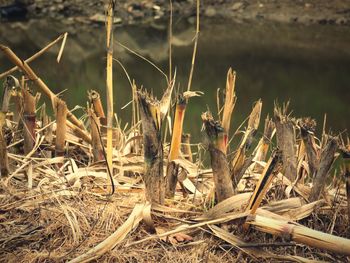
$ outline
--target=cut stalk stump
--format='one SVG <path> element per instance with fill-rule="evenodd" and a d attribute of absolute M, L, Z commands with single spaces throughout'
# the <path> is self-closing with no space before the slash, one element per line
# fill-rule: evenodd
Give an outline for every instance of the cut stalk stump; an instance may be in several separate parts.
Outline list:
<path fill-rule="evenodd" d="M 292 119 L 287 114 L 288 104 L 284 105 L 281 109 L 276 103 L 274 110 L 274 120 L 276 128 L 277 146 L 281 150 L 282 154 L 283 168 L 283 173 L 289 180 L 293 182 L 296 178 L 297 174 L 297 167 L 296 148 L 296 144 L 295 127 Z"/>
<path fill-rule="evenodd" d="M 178 171 L 178 167 L 173 161 L 179 158 L 181 143 L 183 124 L 185 113 L 187 102 L 183 95 L 179 95 L 177 101 L 175 111 L 175 118 L 172 131 L 172 138 L 170 147 L 170 151 L 168 159 L 169 162 L 167 167 L 166 186 L 166 196 L 170 198 L 174 196 L 176 188 L 177 182 Z"/>
<path fill-rule="evenodd" d="M 66 126 L 67 108 L 66 103 L 61 100 L 56 100 L 56 121 L 57 125 L 56 132 L 55 151 L 55 155 L 58 156 L 64 156 L 65 150 L 65 145 L 67 128 Z"/>
<path fill-rule="evenodd" d="M 36 99 L 27 89 L 23 88 L 22 90 L 24 106 L 23 107 L 24 110 L 23 115 L 23 125 L 24 147 L 24 153 L 27 154 L 33 149 L 35 143 L 35 139 L 36 135 L 35 136 L 36 116 L 35 112 L 36 108 Z"/>
<path fill-rule="evenodd" d="M 343 160 L 344 160 L 343 167 L 343 171 L 345 182 L 346 193 L 347 199 L 347 201 L 348 225 L 350 229 L 350 144 L 340 149 L 342 150 Z"/>
<path fill-rule="evenodd" d="M 213 172 L 215 191 L 218 202 L 220 202 L 234 195 L 234 191 L 232 183 L 230 176 L 230 172 L 225 151 L 226 153 L 226 142 L 225 138 L 226 134 L 223 128 L 219 122 L 215 122 L 210 112 L 202 113 L 202 119 L 204 123 L 206 132 L 208 136 L 209 140 L 209 149 L 211 160 L 211 165 Z"/>
<path fill-rule="evenodd" d="M 335 158 L 335 154 L 338 148 L 338 138 L 330 136 L 326 136 L 326 140 L 322 149 L 320 156 L 318 167 L 318 169 L 315 176 L 313 180 L 313 184 L 309 198 L 309 201 L 312 202 L 318 200 L 322 192 L 323 192 L 326 181 L 326 179 L 332 164 Z"/>
<path fill-rule="evenodd" d="M 163 148 L 161 136 L 161 125 L 162 121 L 160 117 L 160 105 L 159 101 L 149 96 L 146 92 L 138 91 L 138 98 L 143 132 L 144 154 L 145 168 L 145 173 L 143 177 L 145 185 L 145 193 L 147 201 L 163 204 L 165 195 L 165 186 L 163 172 Z"/>

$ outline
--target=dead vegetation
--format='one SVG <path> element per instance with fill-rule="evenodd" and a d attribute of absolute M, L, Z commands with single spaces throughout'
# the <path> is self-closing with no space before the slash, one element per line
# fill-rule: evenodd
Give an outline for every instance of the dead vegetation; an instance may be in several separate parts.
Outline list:
<path fill-rule="evenodd" d="M 63 99 L 52 93 L 44 81 L 37 76 L 26 62 L 20 59 L 8 47 L 0 46 L 2 50 L 20 71 L 21 81 L 6 73 L 0 75 L 5 78 L 0 118 L 0 256 L 4 262 L 87 262 L 94 260 L 101 262 L 251 262 L 268 261 L 312 262 L 316 261 L 343 262 L 350 260 L 350 143 L 323 130 L 321 140 L 314 135 L 316 122 L 311 119 L 295 119 L 289 114 L 287 105 L 275 106 L 273 119 L 266 118 L 263 133 L 259 134 L 262 101 L 258 100 L 254 105 L 243 132 L 229 135 L 234 106 L 239 102 L 235 95 L 235 73 L 229 68 L 222 116 L 220 108 L 218 114 L 222 121 L 216 121 L 210 112 L 203 113 L 202 118 L 207 138 L 207 143 L 191 144 L 189 134 L 184 135 L 185 110 L 190 98 L 200 94 L 189 90 L 177 96 L 174 114 L 169 113 L 176 75 L 168 80 L 168 86 L 161 100 L 133 84 L 132 127 L 124 131 L 110 119 L 113 109 L 108 105 L 106 118 L 98 91 L 88 91 L 86 115 L 79 119 L 68 109 Z M 33 88 L 28 86 L 31 82 L 51 100 L 55 115 L 52 122 L 38 96 L 33 94 Z M 168 114 L 174 120 L 170 142 L 165 140 L 163 125 Z M 201 158 L 202 153 L 210 155 L 212 167 L 206 167 Z M 239 145 L 233 145 L 230 137 L 242 135 Z M 333 169 L 336 159 L 342 162 L 341 168 Z M 111 93 L 111 75 L 107 76 L 107 86 Z M 108 166 L 109 153 L 112 160 Z"/>

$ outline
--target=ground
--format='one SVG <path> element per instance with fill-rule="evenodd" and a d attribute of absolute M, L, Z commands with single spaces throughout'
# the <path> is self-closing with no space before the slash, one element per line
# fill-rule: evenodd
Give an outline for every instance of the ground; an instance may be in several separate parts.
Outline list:
<path fill-rule="evenodd" d="M 222 17 L 240 20 L 268 20 L 292 23 L 303 23 L 308 24 L 313 23 L 350 25 L 350 0 L 336 0 L 332 1 L 324 0 L 285 0 L 281 1 L 273 0 L 207 0 L 205 1 L 201 0 L 201 15 L 209 17 Z M 13 16 L 13 12 L 19 12 L 19 16 L 25 16 L 28 18 L 51 17 L 63 20 L 69 18 L 79 22 L 103 21 L 104 7 L 106 1 L 60 0 L 0 0 L 0 13 L 1 17 L 6 19 Z M 165 17 L 169 14 L 169 2 L 164 0 L 121 0 L 117 2 L 117 17 L 116 21 L 124 24 L 143 23 L 153 19 L 157 19 Z M 173 7 L 174 15 L 192 17 L 195 13 L 195 0 L 173 0 Z M 20 6 L 26 8 L 22 13 L 20 9 L 8 8 L 16 2 Z"/>

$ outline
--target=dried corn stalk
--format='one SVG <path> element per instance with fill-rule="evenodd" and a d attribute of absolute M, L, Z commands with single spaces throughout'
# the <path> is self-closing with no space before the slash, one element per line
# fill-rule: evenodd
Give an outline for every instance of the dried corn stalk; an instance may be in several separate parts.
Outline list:
<path fill-rule="evenodd" d="M 56 122 L 57 126 L 56 130 L 55 151 L 55 155 L 58 156 L 64 156 L 65 148 L 66 135 L 67 129 L 66 125 L 67 107 L 65 102 L 61 100 L 56 100 Z"/>
<path fill-rule="evenodd" d="M 297 174 L 297 166 L 296 149 L 296 145 L 295 128 L 293 122 L 287 114 L 288 103 L 281 108 L 276 104 L 274 110 L 274 121 L 276 126 L 277 146 L 282 152 L 283 169 L 283 173 L 289 180 L 293 182 L 296 178 Z"/>
<path fill-rule="evenodd" d="M 107 164 L 111 169 L 113 164 L 112 162 L 113 148 L 113 121 L 114 117 L 113 108 L 113 21 L 115 5 L 115 0 L 110 0 L 106 12 L 106 18 L 107 22 L 106 27 L 107 29 L 106 34 L 107 61 L 106 70 L 107 68 L 106 80 L 106 84 L 107 106 L 107 148 L 106 152 L 107 158 Z"/>
<path fill-rule="evenodd" d="M 179 156 L 180 151 L 181 139 L 183 127 L 184 116 L 185 114 L 187 102 L 183 96 L 179 94 L 177 101 L 175 113 L 175 115 L 173 127 L 172 137 L 169 156 L 169 161 L 172 161 L 178 158 Z"/>
<path fill-rule="evenodd" d="M 338 139 L 335 137 L 329 136 L 325 136 L 326 140 L 320 154 L 320 158 L 317 171 L 313 181 L 313 185 L 311 189 L 311 192 L 309 197 L 309 201 L 312 202 L 318 200 L 324 188 L 324 186 L 326 182 L 326 178 L 329 171 L 334 160 L 336 151 L 337 151 L 338 147 Z"/>
<path fill-rule="evenodd" d="M 296 242 L 305 244 L 309 246 L 331 251 L 335 253 L 343 254 L 349 256 L 350 256 L 350 240 L 332 235 L 322 232 L 314 230 L 286 220 L 279 220 L 265 217 L 263 216 L 257 215 L 248 219 L 248 223 L 255 226 L 258 230 L 274 235 L 282 236 L 286 238 L 287 237 Z"/>
<path fill-rule="evenodd" d="M 229 132 L 232 114 L 232 113 L 234 109 L 237 98 L 235 94 L 235 88 L 236 72 L 231 69 L 233 68 L 229 68 L 227 75 L 226 87 L 225 100 L 222 119 L 222 125 L 227 137 L 229 136 Z"/>
<path fill-rule="evenodd" d="M 209 150 L 211 158 L 211 164 L 212 168 L 215 187 L 215 191 L 218 202 L 220 202 L 232 196 L 233 196 L 234 192 L 232 182 L 230 177 L 230 173 L 228 164 L 225 152 L 226 152 L 226 143 L 225 132 L 219 123 L 220 122 L 215 122 L 210 112 L 202 113 L 202 119 L 204 123 L 206 132 L 208 136 L 209 140 Z"/>
<path fill-rule="evenodd" d="M 88 94 L 89 100 L 93 107 L 94 112 L 95 114 L 99 119 L 102 123 L 104 125 L 106 125 L 106 119 L 104 111 L 102 104 L 100 95 L 97 91 L 93 90 L 92 90 L 88 92 Z"/>
<path fill-rule="evenodd" d="M 270 261 L 277 260 L 283 262 L 306 262 L 310 263 L 314 261 L 298 256 L 288 255 L 283 255 L 275 254 L 258 247 L 255 249 L 254 244 L 245 242 L 240 238 L 225 230 L 214 225 L 209 226 L 209 227 L 217 237 L 223 240 L 237 248 L 251 257 L 256 261 L 259 259 L 265 260 L 269 262 Z"/>
<path fill-rule="evenodd" d="M 68 120 L 67 120 L 66 124 L 73 132 L 77 137 L 77 138 L 81 139 L 86 142 L 89 143 L 91 143 L 91 138 L 89 134 L 84 130 L 81 129 L 72 123 Z M 70 111 L 66 112 L 69 113 L 69 112 Z"/>
<path fill-rule="evenodd" d="M 23 115 L 23 126 L 24 148 L 24 153 L 27 154 L 32 151 L 33 148 L 35 143 L 35 139 L 36 135 L 35 136 L 36 116 L 35 112 L 36 108 L 36 99 L 27 89 L 23 88 L 22 90 L 23 102 L 23 110 L 24 108 Z"/>
<path fill-rule="evenodd" d="M 138 97 L 143 133 L 144 155 L 145 164 L 146 168 L 143 177 L 145 184 L 145 192 L 147 201 L 163 204 L 164 200 L 165 188 L 163 172 L 163 148 L 161 136 L 161 126 L 162 122 L 159 101 L 149 96 L 146 92 L 138 91 Z"/>
<path fill-rule="evenodd" d="M 275 126 L 272 120 L 271 120 L 268 115 L 267 118 L 265 120 L 264 132 L 263 136 L 260 140 L 258 144 L 256 153 L 254 157 L 254 161 L 265 161 L 269 147 L 271 141 L 275 131 Z"/>
<path fill-rule="evenodd" d="M 63 34 L 62 34 L 56 39 L 43 48 L 38 52 L 29 58 L 24 61 L 25 63 L 29 63 L 39 57 L 43 54 L 58 42 L 62 39 L 64 39 L 66 38 L 68 33 L 67 32 Z M 18 66 L 16 66 L 12 68 L 3 73 L 0 74 L 0 79 L 4 78 L 5 77 L 19 69 Z"/>
<path fill-rule="evenodd" d="M 181 150 L 184 155 L 185 159 L 191 161 L 189 162 L 193 162 L 193 158 L 192 153 L 190 142 L 191 142 L 191 135 L 188 133 L 184 133 L 183 135 L 182 133 L 181 145 L 182 143 Z"/>
<path fill-rule="evenodd" d="M 317 146 L 315 142 L 314 135 L 316 125 L 316 121 L 310 118 L 304 118 L 299 121 L 299 123 L 301 134 L 303 145 L 304 145 L 307 157 L 307 161 L 310 171 L 310 172 L 312 179 L 315 175 L 318 168 L 318 155 Z"/>
<path fill-rule="evenodd" d="M 248 212 L 249 210 L 251 214 L 255 214 L 256 211 L 260 205 L 272 181 L 274 173 L 275 168 L 281 158 L 281 153 L 277 151 L 273 152 L 262 173 L 253 193 L 251 197 L 248 205 L 246 209 Z"/>
<path fill-rule="evenodd" d="M 100 123 L 100 120 L 96 115 L 92 109 L 89 109 L 88 112 L 90 119 L 90 126 L 91 132 L 90 130 L 92 142 L 92 151 L 94 159 L 95 162 L 99 161 L 104 160 L 103 147 L 101 143 Z"/>
<path fill-rule="evenodd" d="M 260 118 L 262 107 L 262 103 L 259 99 L 254 105 L 248 121 L 248 125 L 241 142 L 239 147 L 231 163 L 232 167 L 232 172 L 231 176 L 233 183 L 235 189 L 243 176 L 245 171 L 249 166 L 252 161 L 252 157 L 248 158 L 247 153 L 252 143 L 260 122 Z"/>
<path fill-rule="evenodd" d="M 9 173 L 9 167 L 8 156 L 7 143 L 5 139 L 6 117 L 6 113 L 8 112 L 9 104 L 12 92 L 12 88 L 18 87 L 19 83 L 17 79 L 12 76 L 8 76 L 5 81 L 3 87 L 4 85 L 4 89 L 2 98 L 1 102 L 0 121 L 0 168 L 1 176 L 7 176 Z"/>
<path fill-rule="evenodd" d="M 7 148 L 7 144 L 5 140 L 4 132 L 4 128 L 6 125 L 6 116 L 4 112 L 0 112 L 0 168 L 1 176 L 7 176 L 9 173 L 8 153 Z"/>
<path fill-rule="evenodd" d="M 346 145 L 348 146 L 343 146 L 341 150 L 342 150 L 343 160 L 344 160 L 343 167 L 343 172 L 345 181 L 346 189 L 347 200 L 348 216 L 348 223 L 350 227 L 350 144 Z"/>
<path fill-rule="evenodd" d="M 177 183 L 178 167 L 172 161 L 179 158 L 183 125 L 187 101 L 183 96 L 184 95 L 179 95 L 177 100 L 175 112 L 175 117 L 173 126 L 172 137 L 168 159 L 167 173 L 166 178 L 166 197 L 172 197 L 174 196 Z"/>
<path fill-rule="evenodd" d="M 27 63 L 19 58 L 10 48 L 2 45 L 0 45 L 0 50 L 7 56 L 9 60 L 13 63 L 27 75 L 27 77 L 35 83 L 45 95 L 49 97 L 53 105 L 55 105 L 54 100 L 58 98 L 56 96 L 42 80 L 43 79 L 39 78 Z M 68 111 L 67 116 L 73 124 L 82 130 L 85 130 L 85 128 L 81 121 L 76 118 L 72 113 Z M 86 142 L 90 143 L 92 141 L 90 140 Z"/>
<path fill-rule="evenodd" d="M 12 99 L 14 103 L 14 110 L 13 115 L 14 113 L 13 120 L 14 122 L 20 125 L 23 123 L 21 122 L 20 122 L 22 114 L 23 114 L 23 99 L 22 92 L 18 91 L 14 91 L 13 96 L 12 94 Z"/>
<path fill-rule="evenodd" d="M 11 97 L 14 92 L 13 91 L 14 89 L 19 88 L 19 82 L 16 78 L 12 76 L 8 76 L 4 82 L 3 89 L 3 93 L 1 103 L 1 111 L 5 113 L 7 113 L 9 109 L 9 105 Z"/>

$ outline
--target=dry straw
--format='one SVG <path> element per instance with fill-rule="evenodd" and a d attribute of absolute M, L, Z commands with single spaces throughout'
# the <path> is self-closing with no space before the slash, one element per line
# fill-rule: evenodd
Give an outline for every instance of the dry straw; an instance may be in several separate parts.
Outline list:
<path fill-rule="evenodd" d="M 171 145 L 164 134 L 163 124 L 170 108 L 176 77 L 171 78 L 160 101 L 132 82 L 133 112 L 131 126 L 121 127 L 119 120 L 113 128 L 112 45 L 112 29 L 114 1 L 110 1 L 107 14 L 107 121 L 98 92 L 92 90 L 88 96 L 87 119 L 78 119 L 68 109 L 63 99 L 57 97 L 27 64 L 66 36 L 61 36 L 27 61 L 23 61 L 8 47 L 0 45 L 0 49 L 15 66 L 24 74 L 21 83 L 13 76 L 7 78 L 6 86 L 16 87 L 2 99 L 0 119 L 0 254 L 2 261 L 43 262 L 205 262 L 253 262 L 266 261 L 317 262 L 322 261 L 345 262 L 350 260 L 349 220 L 350 212 L 349 141 L 345 142 L 338 136 L 323 134 L 319 140 L 314 132 L 314 122 L 310 119 L 297 120 L 287 113 L 287 108 L 275 105 L 273 121 L 266 117 L 263 135 L 257 132 L 261 117 L 262 101 L 258 100 L 254 105 L 239 144 L 228 147 L 232 113 L 237 100 L 235 93 L 235 73 L 231 68 L 227 75 L 226 96 L 221 121 L 216 121 L 208 111 L 201 116 L 207 136 L 206 144 L 191 143 L 188 135 L 183 136 L 185 108 L 189 98 L 203 94 L 191 91 L 184 92 L 176 103 Z M 28 80 L 32 80 L 36 88 L 50 98 L 55 110 L 55 118 L 51 121 L 45 109 L 27 86 Z M 342 152 L 342 176 L 334 176 L 332 168 L 339 147 Z M 199 1 L 197 1 L 197 28 L 188 90 L 191 84 L 199 30 Z M 202 154 L 210 155 L 210 166 L 203 165 Z M 278 152 L 272 140 L 276 131 Z M 63 43 L 58 57 L 67 46 Z"/>

